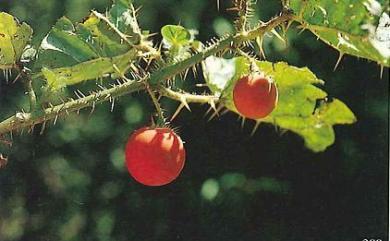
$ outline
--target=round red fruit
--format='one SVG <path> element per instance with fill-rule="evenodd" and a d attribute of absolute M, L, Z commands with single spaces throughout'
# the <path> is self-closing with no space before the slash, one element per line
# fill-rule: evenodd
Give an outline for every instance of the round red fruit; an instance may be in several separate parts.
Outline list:
<path fill-rule="evenodd" d="M 130 137 L 127 143 L 125 152 L 126 158 L 126 165 L 131 176 L 137 181 L 148 186 L 161 186 L 170 183 L 178 177 L 183 168 L 185 161 L 185 150 L 181 139 L 171 128 L 158 128 L 144 127 L 134 132 Z"/>
<path fill-rule="evenodd" d="M 278 94 L 277 88 L 274 82 L 270 81 L 268 78 L 258 75 L 248 75 L 240 79 L 236 84 L 233 91 L 233 98 L 235 106 L 239 113 L 243 116 L 247 118 L 254 119 L 258 119 L 263 118 L 267 116 L 273 111 L 277 104 Z"/>

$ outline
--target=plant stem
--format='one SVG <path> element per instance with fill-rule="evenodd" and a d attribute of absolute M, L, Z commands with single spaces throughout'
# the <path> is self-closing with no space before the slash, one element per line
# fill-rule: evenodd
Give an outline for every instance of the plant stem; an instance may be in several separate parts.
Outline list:
<path fill-rule="evenodd" d="M 194 94 L 177 92 L 172 90 L 168 88 L 160 88 L 160 93 L 164 96 L 174 100 L 182 102 L 183 100 L 187 103 L 209 104 L 216 103 L 220 100 L 217 96 L 209 95 L 198 95 Z"/>
<path fill-rule="evenodd" d="M 140 82 L 131 81 L 120 85 L 115 86 L 111 88 L 97 92 L 85 97 L 76 100 L 72 100 L 59 105 L 54 106 L 35 113 L 36 114 L 19 112 L 15 115 L 7 119 L 0 123 L 0 135 L 10 132 L 14 130 L 19 130 L 25 128 L 30 128 L 37 124 L 45 122 L 52 119 L 56 119 L 63 114 L 79 110 L 86 107 L 93 106 L 97 103 L 107 101 L 122 95 L 138 91 L 144 89 L 145 87 L 144 83 Z"/>
<path fill-rule="evenodd" d="M 26 72 L 26 70 L 22 64 L 16 64 L 15 67 L 18 71 L 23 80 L 25 85 L 26 91 L 28 93 L 29 99 L 30 109 L 30 113 L 33 113 L 35 110 L 37 106 L 37 98 L 34 89 L 33 90 L 32 80 L 31 76 Z"/>
<path fill-rule="evenodd" d="M 292 19 L 294 17 L 289 13 L 282 13 L 280 16 L 276 17 L 252 30 L 247 32 L 237 34 L 233 36 L 229 36 L 208 48 L 206 50 L 196 54 L 187 59 L 172 65 L 166 67 L 152 74 L 149 83 L 152 85 L 156 85 L 160 82 L 171 78 L 176 75 L 181 73 L 193 66 L 201 62 L 208 57 L 231 47 L 232 46 L 239 46 L 243 43 L 254 39 L 273 29 L 279 25 L 287 21 Z"/>
<path fill-rule="evenodd" d="M 30 113 L 33 113 L 37 107 L 37 100 L 35 92 L 33 89 L 32 82 L 32 80 L 29 75 L 28 78 L 26 74 L 26 83 L 25 83 L 27 91 L 29 96 L 30 108 Z"/>
<path fill-rule="evenodd" d="M 83 108 L 93 106 L 97 103 L 111 100 L 117 97 L 137 91 L 145 89 L 145 85 L 143 80 L 139 82 L 131 81 L 92 94 L 88 96 L 74 100 L 39 111 L 27 113 L 19 112 L 0 123 L 0 135 L 25 128 L 31 128 L 35 125 L 52 119 L 56 119 L 63 114 L 79 110 Z M 158 84 L 175 76 L 200 63 L 206 58 L 233 46 L 239 46 L 243 43 L 254 39 L 268 31 L 285 22 L 293 19 L 293 15 L 289 13 L 283 13 L 278 16 L 250 31 L 237 34 L 233 36 L 229 36 L 202 51 L 183 61 L 163 68 L 151 74 L 148 82 L 151 87 L 157 87 Z M 210 100 L 210 97 L 201 96 L 197 95 L 185 94 L 186 102 L 205 103 Z M 184 99 L 177 99 L 178 94 L 168 90 L 163 93 L 168 97 L 180 101 Z M 30 99 L 31 105 L 34 106 L 35 93 L 31 92 Z"/>
<path fill-rule="evenodd" d="M 157 126 L 164 125 L 165 121 L 165 120 L 162 108 L 161 108 L 160 104 L 155 96 L 155 95 L 148 84 L 146 82 L 146 89 L 151 98 L 154 105 L 155 106 L 158 118 L 157 122 Z"/>

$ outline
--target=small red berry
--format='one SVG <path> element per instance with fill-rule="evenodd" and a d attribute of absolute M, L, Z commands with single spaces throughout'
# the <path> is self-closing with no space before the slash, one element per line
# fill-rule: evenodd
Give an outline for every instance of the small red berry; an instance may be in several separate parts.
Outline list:
<path fill-rule="evenodd" d="M 134 132 L 130 137 L 127 143 L 125 152 L 126 158 L 126 165 L 131 176 L 137 181 L 148 186 L 161 186 L 170 183 L 178 177 L 183 168 L 185 161 L 185 150 L 181 139 L 171 128 L 158 128 L 144 127 Z"/>
<path fill-rule="evenodd" d="M 249 75 L 241 78 L 236 84 L 233 91 L 233 98 L 235 106 L 239 113 L 243 116 L 247 118 L 253 119 L 257 119 L 264 118 L 272 112 L 276 106 L 278 97 L 278 92 L 275 83 L 271 81 L 265 77 L 258 75 Z"/>

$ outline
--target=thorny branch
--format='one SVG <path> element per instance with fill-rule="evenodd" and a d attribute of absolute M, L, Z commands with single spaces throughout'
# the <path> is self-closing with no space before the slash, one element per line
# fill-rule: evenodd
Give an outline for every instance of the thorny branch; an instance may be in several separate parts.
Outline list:
<path fill-rule="evenodd" d="M 164 96 L 177 101 L 181 102 L 185 102 L 186 104 L 191 103 L 195 103 L 202 104 L 204 103 L 212 105 L 217 103 L 219 101 L 219 97 L 211 95 L 201 95 L 193 94 L 182 92 L 177 92 L 172 90 L 168 88 L 160 88 L 160 93 Z"/>
<path fill-rule="evenodd" d="M 116 85 L 110 88 L 102 90 L 76 100 L 71 100 L 55 106 L 41 110 L 35 109 L 35 112 L 26 113 L 19 112 L 0 123 L 0 135 L 26 128 L 32 129 L 36 124 L 45 123 L 50 120 L 56 121 L 58 117 L 87 107 L 95 107 L 95 104 L 106 101 L 111 101 L 120 96 L 145 89 L 145 85 L 142 81 L 147 81 L 152 88 L 160 88 L 160 83 L 169 79 L 173 78 L 177 75 L 186 71 L 190 68 L 200 63 L 208 57 L 235 46 L 239 46 L 246 42 L 251 41 L 280 25 L 293 19 L 293 15 L 288 12 L 283 12 L 282 14 L 265 23 L 262 23 L 257 27 L 252 30 L 238 33 L 238 34 L 226 37 L 213 45 L 187 59 L 172 65 L 160 69 L 151 74 L 149 78 L 141 81 L 126 81 L 125 83 Z M 161 91 L 161 94 L 167 97 L 181 102 L 208 103 L 211 105 L 217 101 L 214 97 L 179 93 L 166 89 Z M 36 102 L 36 98 L 32 91 L 29 91 L 30 100 L 32 107 L 32 111 Z M 29 83 L 27 89 L 32 90 Z"/>

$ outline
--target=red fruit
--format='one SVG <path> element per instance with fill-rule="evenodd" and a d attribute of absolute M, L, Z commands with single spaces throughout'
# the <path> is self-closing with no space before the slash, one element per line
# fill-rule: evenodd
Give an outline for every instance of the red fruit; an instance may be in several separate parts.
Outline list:
<path fill-rule="evenodd" d="M 129 139 L 126 146 L 126 163 L 129 173 L 134 179 L 143 184 L 149 186 L 161 186 L 170 183 L 178 177 L 183 168 L 185 161 L 185 151 L 182 140 L 170 128 L 158 128 L 144 127 L 134 132 Z"/>
<path fill-rule="evenodd" d="M 253 119 L 257 119 L 264 118 L 272 112 L 276 106 L 278 97 L 278 92 L 275 83 L 266 78 L 259 75 L 250 75 L 242 78 L 237 82 L 234 88 L 233 93 L 233 98 L 235 106 L 239 113 L 243 116 L 247 118 Z"/>

